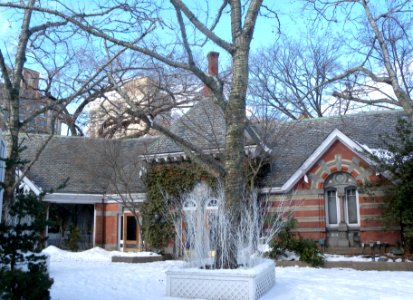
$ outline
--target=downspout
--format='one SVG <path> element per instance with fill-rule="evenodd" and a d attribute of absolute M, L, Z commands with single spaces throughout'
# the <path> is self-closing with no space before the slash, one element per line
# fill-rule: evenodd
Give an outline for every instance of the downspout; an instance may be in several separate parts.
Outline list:
<path fill-rule="evenodd" d="M 102 248 L 106 248 L 104 247 L 105 245 L 105 224 L 106 226 L 105 214 L 104 199 L 102 196 L 102 202 L 101 200 L 102 208 L 102 237 L 101 235 Z"/>
<path fill-rule="evenodd" d="M 96 203 L 94 203 L 94 209 L 93 224 L 93 247 L 96 247 Z"/>
<path fill-rule="evenodd" d="M 49 227 L 48 223 L 49 219 L 49 209 L 50 205 L 48 202 L 46 205 L 46 220 L 45 237 L 46 237 L 45 242 L 45 247 L 49 246 L 48 245 L 48 231 Z"/>
<path fill-rule="evenodd" d="M 119 212 L 118 210 L 117 219 L 117 247 L 118 251 L 123 251 L 124 244 L 122 243 L 121 245 L 121 240 L 123 241 L 123 237 L 121 235 L 123 224 L 122 220 L 123 214 L 123 205 L 122 208 Z"/>

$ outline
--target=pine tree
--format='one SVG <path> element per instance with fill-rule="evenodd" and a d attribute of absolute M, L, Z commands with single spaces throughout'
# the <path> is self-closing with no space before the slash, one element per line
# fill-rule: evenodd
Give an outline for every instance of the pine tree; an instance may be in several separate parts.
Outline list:
<path fill-rule="evenodd" d="M 385 205 L 384 218 L 390 223 L 395 221 L 399 223 L 401 228 L 401 233 L 402 245 L 406 251 L 412 252 L 413 248 L 413 123 L 404 119 L 400 119 L 396 127 L 396 132 L 394 136 L 387 135 L 380 137 L 387 151 L 381 155 L 376 155 L 379 165 L 381 171 L 389 175 L 394 184 L 387 190 L 388 196 Z"/>
<path fill-rule="evenodd" d="M 46 222 L 44 205 L 40 198 L 31 193 L 19 193 L 11 207 L 9 213 L 9 223 L 0 223 L 0 299 L 31 299 L 35 300 L 39 299 L 50 299 L 49 290 L 54 281 L 49 277 L 46 262 L 46 256 L 40 254 L 41 249 L 44 244 L 45 239 L 43 233 L 46 227 Z"/>

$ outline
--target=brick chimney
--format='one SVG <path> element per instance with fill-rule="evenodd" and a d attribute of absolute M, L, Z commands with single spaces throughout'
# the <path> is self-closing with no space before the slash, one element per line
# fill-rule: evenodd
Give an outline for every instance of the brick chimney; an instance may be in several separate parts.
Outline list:
<path fill-rule="evenodd" d="M 219 53 L 217 52 L 209 52 L 207 56 L 208 62 L 208 74 L 218 77 L 218 61 Z M 213 95 L 212 90 L 211 92 L 210 88 L 205 85 L 203 90 L 203 94 L 205 97 L 209 97 Z"/>

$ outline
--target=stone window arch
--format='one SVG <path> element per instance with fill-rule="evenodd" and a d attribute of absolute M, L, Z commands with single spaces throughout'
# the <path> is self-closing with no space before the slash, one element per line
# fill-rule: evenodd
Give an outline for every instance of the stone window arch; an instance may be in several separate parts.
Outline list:
<path fill-rule="evenodd" d="M 326 223 L 328 227 L 337 227 L 341 224 L 345 224 L 348 226 L 359 226 L 360 222 L 359 204 L 358 197 L 357 186 L 355 178 L 349 174 L 344 172 L 336 172 L 327 177 L 324 184 L 325 194 L 325 201 Z"/>
<path fill-rule="evenodd" d="M 195 200 L 193 199 L 186 199 L 188 200 L 184 201 L 183 206 L 183 210 L 186 211 L 195 211 L 197 208 L 197 204 Z"/>
<path fill-rule="evenodd" d="M 206 203 L 206 209 L 208 209 L 213 210 L 218 209 L 218 199 L 214 198 L 210 198 Z"/>

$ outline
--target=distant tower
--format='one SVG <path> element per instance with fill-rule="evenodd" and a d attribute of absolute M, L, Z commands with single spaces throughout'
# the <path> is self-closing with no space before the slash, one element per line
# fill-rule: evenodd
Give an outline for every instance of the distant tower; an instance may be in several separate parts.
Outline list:
<path fill-rule="evenodd" d="M 89 128 L 88 133 L 90 137 L 116 138 L 133 137 L 140 136 L 148 131 L 147 125 L 138 118 L 131 115 L 129 111 L 135 109 L 116 91 L 112 91 L 105 94 L 105 96 L 92 102 L 89 108 Z M 150 77 L 141 77 L 132 79 L 124 83 L 121 88 L 127 94 L 128 98 L 133 104 L 132 106 L 136 106 L 146 114 L 155 116 L 156 121 L 168 125 L 171 119 L 170 112 L 171 104 L 170 97 L 160 91 L 156 83 Z M 155 134 L 153 131 L 149 133 Z"/>
<path fill-rule="evenodd" d="M 24 68 L 22 73 L 23 77 L 20 87 L 20 100 L 19 115 L 21 121 L 25 120 L 49 104 L 50 99 L 42 95 L 39 89 L 39 84 L 40 74 L 36 71 Z M 24 127 L 22 131 L 33 133 L 50 133 L 50 125 L 53 112 L 47 111 L 39 114 Z M 0 83 L 0 105 L 5 113 L 5 117 L 7 117 L 9 110 L 9 106 L 4 95 L 5 91 L 4 85 Z M 56 119 L 55 129 L 55 133 L 60 134 L 60 122 Z M 4 120 L 0 120 L 0 126 L 3 130 L 5 128 L 5 124 Z"/>

